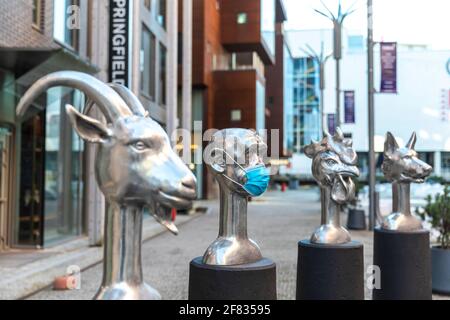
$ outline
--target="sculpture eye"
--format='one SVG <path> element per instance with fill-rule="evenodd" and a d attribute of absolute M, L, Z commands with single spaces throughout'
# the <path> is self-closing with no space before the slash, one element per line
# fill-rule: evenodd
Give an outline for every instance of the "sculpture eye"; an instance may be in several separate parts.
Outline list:
<path fill-rule="evenodd" d="M 337 164 L 337 161 L 336 161 L 332 159 L 327 159 L 329 160 L 326 160 L 327 165 L 332 166 Z"/>
<path fill-rule="evenodd" d="M 141 151 L 146 150 L 148 148 L 146 144 L 142 141 L 138 141 L 132 144 L 132 145 L 136 150 Z"/>

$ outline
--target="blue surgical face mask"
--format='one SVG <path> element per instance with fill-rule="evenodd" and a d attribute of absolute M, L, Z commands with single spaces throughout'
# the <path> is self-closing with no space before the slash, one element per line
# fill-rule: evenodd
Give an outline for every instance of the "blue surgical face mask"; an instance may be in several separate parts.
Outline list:
<path fill-rule="evenodd" d="M 251 195 L 255 197 L 262 195 L 267 189 L 270 181 L 270 176 L 267 168 L 262 164 L 256 166 L 248 169 L 245 169 L 231 157 L 228 153 L 224 151 L 225 154 L 232 159 L 234 163 L 235 163 L 245 172 L 246 182 L 244 185 L 241 184 L 236 181 L 225 175 L 224 175 L 227 179 L 240 186 Z"/>

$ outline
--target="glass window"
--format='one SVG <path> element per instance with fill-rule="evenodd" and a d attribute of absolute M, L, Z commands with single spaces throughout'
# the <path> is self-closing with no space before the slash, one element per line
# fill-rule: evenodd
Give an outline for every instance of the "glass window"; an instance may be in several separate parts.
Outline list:
<path fill-rule="evenodd" d="M 242 117 L 241 110 L 237 109 L 231 111 L 231 121 L 241 121 Z"/>
<path fill-rule="evenodd" d="M 42 9 L 41 4 L 42 6 L 42 1 L 40 0 L 33 0 L 32 5 L 32 20 L 33 26 L 37 27 L 37 28 L 41 29 L 41 15 Z"/>
<path fill-rule="evenodd" d="M 48 106 L 44 110 L 29 118 L 21 126 L 21 142 L 20 150 L 21 154 L 20 171 L 20 199 L 17 226 L 16 243 L 20 245 L 33 246 L 47 246 L 55 244 L 81 234 L 83 223 L 83 161 L 84 143 L 74 132 L 65 112 L 65 105 L 70 104 L 76 107 L 80 112 L 84 104 L 84 96 L 79 92 L 58 87 L 50 89 L 40 102 Z"/>
<path fill-rule="evenodd" d="M 157 15 L 156 17 L 159 24 L 164 28 L 166 28 L 166 17 L 167 13 L 166 11 L 167 9 L 166 0 L 158 0 L 157 3 L 157 8 L 156 13 L 157 11 Z"/>
<path fill-rule="evenodd" d="M 142 31 L 141 52 L 141 89 L 142 93 L 146 95 L 153 101 L 155 96 L 155 80 L 156 76 L 155 71 L 155 37 L 146 26 L 143 25 Z"/>
<path fill-rule="evenodd" d="M 319 107 L 320 101 L 319 97 L 320 85 L 318 67 L 311 58 L 299 58 L 294 60 L 293 67 L 293 77 L 292 81 L 293 103 L 294 101 L 293 111 L 296 116 L 293 124 L 294 136 L 295 152 L 300 152 L 304 146 L 310 143 L 311 139 L 319 140 L 320 136 L 320 118 Z"/>
<path fill-rule="evenodd" d="M 237 23 L 240 24 L 246 24 L 247 22 L 247 13 L 238 13 L 237 16 Z"/>
<path fill-rule="evenodd" d="M 79 24 L 80 20 L 79 13 L 79 0 L 59 0 L 54 2 L 54 38 L 62 43 L 66 44 L 72 48 L 77 51 L 79 48 Z"/>
<path fill-rule="evenodd" d="M 160 63 L 159 84 L 159 103 L 163 105 L 167 104 L 166 103 L 166 75 L 167 69 L 166 65 L 167 61 L 167 50 L 161 43 L 159 52 L 160 56 Z"/>

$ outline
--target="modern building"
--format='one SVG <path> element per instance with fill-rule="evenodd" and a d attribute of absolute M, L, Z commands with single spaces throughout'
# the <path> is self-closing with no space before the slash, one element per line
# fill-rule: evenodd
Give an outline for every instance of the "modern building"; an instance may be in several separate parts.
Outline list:
<path fill-rule="evenodd" d="M 400 44 L 397 50 L 397 64 L 398 92 L 394 94 L 376 93 L 375 98 L 375 147 L 378 159 L 377 164 L 379 169 L 382 162 L 383 143 L 386 132 L 390 131 L 403 142 L 407 141 L 413 131 L 417 131 L 418 139 L 416 148 L 422 159 L 433 165 L 434 175 L 443 177 L 450 181 L 450 169 L 449 165 L 450 151 L 450 73 L 448 69 L 450 57 L 450 51 L 434 51 L 424 46 Z M 310 161 L 302 153 L 303 147 L 313 139 L 317 140 L 321 137 L 319 107 L 320 99 L 318 66 L 301 50 L 308 44 L 319 52 L 323 42 L 326 54 L 332 53 L 332 30 L 307 30 L 303 31 L 288 31 L 288 37 L 294 58 L 294 145 L 295 153 L 292 159 L 292 167 L 290 172 L 310 179 Z M 368 165 L 367 56 L 365 36 L 344 32 L 344 47 L 341 65 L 341 81 L 342 91 L 354 91 L 355 97 L 354 123 L 344 123 L 344 93 L 340 96 L 342 109 L 342 130 L 347 137 L 353 138 L 355 148 L 358 153 L 363 179 L 367 177 Z M 326 65 L 324 104 L 326 114 L 335 114 L 335 64 L 331 58 Z M 375 82 L 378 89 L 381 82 L 380 59 L 380 48 L 378 44 L 375 48 Z"/>
<path fill-rule="evenodd" d="M 281 0 L 193 0 L 192 79 L 192 116 L 194 132 L 194 149 L 200 153 L 206 142 L 201 140 L 202 135 L 208 128 L 221 129 L 233 127 L 251 128 L 258 130 L 265 129 L 266 109 L 266 76 L 265 69 L 275 63 L 276 34 L 275 30 L 276 20 L 276 9 L 281 6 Z M 207 169 L 198 163 L 195 168 L 203 197 L 213 197 L 214 184 L 211 178 L 207 179 Z M 181 65 L 182 56 L 178 61 Z M 198 125 L 199 120 L 203 122 Z"/>
<path fill-rule="evenodd" d="M 282 2 L 277 0 L 276 7 L 276 27 L 275 50 L 275 64 L 266 67 L 265 71 L 266 79 L 266 119 L 267 139 L 270 155 L 275 159 L 291 157 L 293 151 L 294 144 L 293 125 L 293 75 L 293 71 L 294 63 L 288 43 L 285 34 L 284 23 L 287 19 L 286 11 Z"/>
<path fill-rule="evenodd" d="M 176 126 L 176 95 L 171 95 L 169 90 L 177 85 L 177 66 L 168 62 L 176 55 L 177 30 L 170 22 L 176 20 L 176 1 L 154 0 L 124 1 L 110 0 L 28 0 L 18 1 L 0 0 L 0 251 L 15 248 L 33 249 L 46 248 L 82 237 L 88 237 L 90 245 L 102 244 L 104 211 L 104 199 L 96 184 L 94 169 L 95 146 L 86 144 L 73 132 L 63 108 L 68 102 L 82 111 L 87 100 L 81 92 L 60 87 L 51 89 L 39 98 L 23 119 L 16 119 L 15 108 L 22 94 L 39 78 L 54 71 L 69 70 L 85 72 L 95 76 L 104 81 L 114 81 L 111 75 L 112 71 L 123 75 L 123 79 L 140 99 L 151 116 L 165 127 Z M 127 46 L 126 50 L 111 48 L 110 44 Z"/>

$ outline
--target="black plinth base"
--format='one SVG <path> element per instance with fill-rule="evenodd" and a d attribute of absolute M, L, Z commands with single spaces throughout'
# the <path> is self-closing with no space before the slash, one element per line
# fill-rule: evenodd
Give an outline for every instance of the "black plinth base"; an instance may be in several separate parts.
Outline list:
<path fill-rule="evenodd" d="M 235 266 L 217 266 L 207 265 L 202 263 L 202 258 L 199 257 L 190 262 L 189 291 L 189 300 L 277 300 L 276 285 L 276 267 L 275 263 L 268 259 L 263 259 L 255 263 Z"/>
<path fill-rule="evenodd" d="M 348 213 L 347 228 L 347 229 L 352 230 L 366 230 L 366 220 L 365 211 L 363 210 L 350 209 Z"/>
<path fill-rule="evenodd" d="M 380 267 L 381 283 L 381 289 L 373 289 L 373 300 L 428 300 L 432 299 L 431 278 L 431 262 L 430 253 L 429 232 L 425 230 L 414 232 L 405 233 L 397 232 L 376 228 L 374 235 L 374 265 Z"/>
<path fill-rule="evenodd" d="M 347 244 L 330 246 L 324 245 L 313 244 L 308 240 L 299 241 L 298 248 L 297 287 L 297 300 L 364 300 L 364 271 L 363 244 L 356 242 L 352 242 Z"/>

